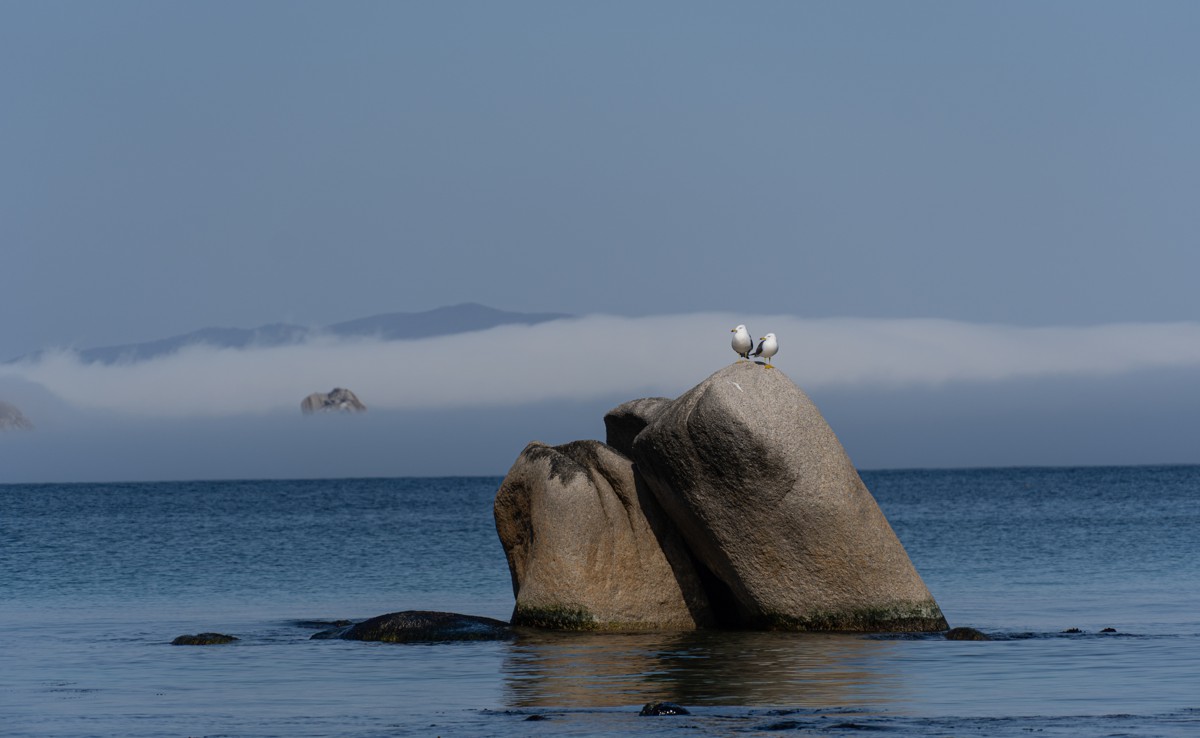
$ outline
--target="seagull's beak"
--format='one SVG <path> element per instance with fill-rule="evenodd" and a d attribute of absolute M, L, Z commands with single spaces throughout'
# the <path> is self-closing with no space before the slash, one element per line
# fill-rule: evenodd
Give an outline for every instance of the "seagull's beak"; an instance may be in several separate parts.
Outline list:
<path fill-rule="evenodd" d="M 730 333 L 731 332 L 732 332 L 736 333 L 736 329 L 731 329 Z"/>

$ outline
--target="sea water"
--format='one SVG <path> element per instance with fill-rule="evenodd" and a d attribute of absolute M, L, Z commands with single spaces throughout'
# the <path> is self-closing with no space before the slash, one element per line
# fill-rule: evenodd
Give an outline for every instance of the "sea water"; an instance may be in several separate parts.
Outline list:
<path fill-rule="evenodd" d="M 444 610 L 507 619 L 513 605 L 512 586 L 490 512 L 499 478 L 383 479 L 0 486 L 0 736 L 296 736 L 781 735 L 1190 736 L 1200 734 L 1200 466 L 883 471 L 862 474 L 952 626 L 972 626 L 994 637 L 988 642 L 950 642 L 937 635 L 855 635 L 733 632 L 626 634 L 526 634 L 511 641 L 403 645 L 309 639 L 322 623 L 408 609 Z M 171 646 L 173 637 L 204 630 L 236 635 L 237 643 L 207 647 Z M 684 705 L 690 715 L 640 717 L 642 704 L 662 699 Z"/>

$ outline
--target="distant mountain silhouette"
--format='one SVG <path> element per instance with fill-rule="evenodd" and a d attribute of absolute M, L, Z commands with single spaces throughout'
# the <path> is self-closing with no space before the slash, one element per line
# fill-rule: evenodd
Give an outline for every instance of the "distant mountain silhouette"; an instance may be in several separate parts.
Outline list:
<path fill-rule="evenodd" d="M 465 303 L 418 313 L 388 313 L 334 324 L 325 328 L 323 332 L 340 336 L 373 336 L 388 340 L 413 339 L 483 330 L 503 325 L 531 325 L 571 317 L 567 314 L 557 313 L 522 313 L 502 311 L 475 303 Z"/>
<path fill-rule="evenodd" d="M 242 348 L 253 345 L 262 346 L 275 346 L 301 342 L 315 331 L 301 326 L 278 323 L 251 329 L 227 328 L 205 328 L 185 334 L 147 342 L 87 349 L 77 352 L 84 363 L 115 363 L 119 361 L 136 362 L 173 353 L 189 345 L 202 344 L 226 348 Z"/>
<path fill-rule="evenodd" d="M 343 322 L 320 328 L 310 328 L 291 324 L 275 323 L 251 329 L 210 327 L 171 337 L 147 342 L 85 349 L 77 352 L 83 363 L 99 363 L 136 362 L 170 354 L 190 345 L 202 344 L 222 348 L 268 347 L 294 344 L 319 335 L 376 337 L 385 340 L 396 340 L 426 338 L 488 329 L 504 325 L 532 325 L 573 316 L 560 313 L 524 313 L 503 311 L 475 303 L 464 303 L 416 313 L 387 313 Z M 45 352 L 37 352 L 8 362 L 36 358 Z"/>

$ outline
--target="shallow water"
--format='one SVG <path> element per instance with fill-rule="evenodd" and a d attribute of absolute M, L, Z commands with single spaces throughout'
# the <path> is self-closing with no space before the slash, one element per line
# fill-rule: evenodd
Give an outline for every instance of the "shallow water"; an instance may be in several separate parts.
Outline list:
<path fill-rule="evenodd" d="M 0 735 L 271 735 L 302 736 L 700 734 L 856 735 L 884 731 L 898 735 L 1194 735 L 1200 732 L 1200 584 L 1200 467 L 871 472 L 862 474 L 952 625 L 971 625 L 998 638 L 989 642 L 949 642 L 940 638 L 767 633 L 523 634 L 510 642 L 408 645 L 312 640 L 313 620 L 366 617 L 402 609 L 450 610 L 507 619 L 513 603 L 510 581 L 491 518 L 491 500 L 500 479 L 482 478 L 0 486 Z M 228 646 L 191 648 L 168 645 L 177 634 L 216 630 L 242 639 Z M 641 704 L 661 699 L 685 705 L 688 716 L 639 717 Z"/>

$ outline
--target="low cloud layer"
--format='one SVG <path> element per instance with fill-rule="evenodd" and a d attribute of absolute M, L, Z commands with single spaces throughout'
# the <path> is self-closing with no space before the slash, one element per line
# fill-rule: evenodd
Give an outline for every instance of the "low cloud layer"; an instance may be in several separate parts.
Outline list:
<path fill-rule="evenodd" d="M 35 384 L 74 408 L 160 418 L 223 417 L 296 411 L 305 395 L 339 386 L 351 388 L 372 409 L 422 409 L 509 406 L 549 401 L 678 394 L 735 358 L 729 346 L 730 328 L 744 322 L 757 337 L 770 330 L 778 335 L 782 347 L 774 362 L 804 389 L 928 387 L 951 383 L 1112 376 L 1148 370 L 1200 368 L 1200 323 L 1176 323 L 1027 328 L 938 320 L 806 319 L 789 316 L 738 316 L 712 313 L 636 318 L 593 316 L 528 326 L 512 326 L 430 340 L 402 341 L 316 339 L 295 346 L 240 349 L 193 346 L 167 357 L 123 365 L 82 364 L 72 352 L 50 352 L 35 361 L 0 366 L 0 378 Z"/>

